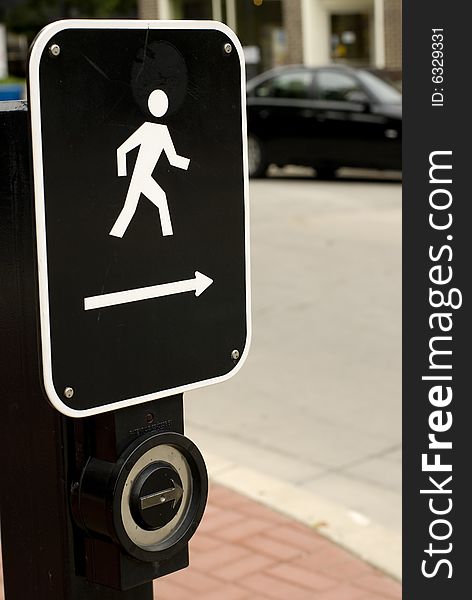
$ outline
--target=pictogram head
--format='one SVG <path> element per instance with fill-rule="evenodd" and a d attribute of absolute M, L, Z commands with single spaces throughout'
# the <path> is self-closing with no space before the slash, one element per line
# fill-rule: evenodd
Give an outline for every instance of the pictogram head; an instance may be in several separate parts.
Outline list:
<path fill-rule="evenodd" d="M 165 92 L 162 90 L 157 89 L 152 92 L 149 96 L 148 101 L 148 106 L 150 111 L 153 116 L 157 117 L 161 117 L 166 114 L 169 105 L 168 98 Z"/>

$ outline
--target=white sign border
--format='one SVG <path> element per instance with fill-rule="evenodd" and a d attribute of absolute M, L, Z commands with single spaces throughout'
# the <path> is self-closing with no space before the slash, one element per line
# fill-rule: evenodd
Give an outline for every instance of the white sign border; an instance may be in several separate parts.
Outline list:
<path fill-rule="evenodd" d="M 86 417 L 182 393 L 202 387 L 226 381 L 237 373 L 247 358 L 252 337 L 250 267 L 249 193 L 248 172 L 245 72 L 244 52 L 236 34 L 224 24 L 216 21 L 117 20 L 102 20 L 74 19 L 54 22 L 44 28 L 37 36 L 31 49 L 29 64 L 29 106 L 31 122 L 35 207 L 37 256 L 38 264 L 40 323 L 43 380 L 46 394 L 51 404 L 64 415 L 76 418 Z M 65 404 L 56 391 L 53 382 L 50 326 L 49 289 L 48 283 L 46 229 L 44 187 L 39 74 L 39 68 L 42 55 L 48 43 L 54 35 L 66 29 L 168 29 L 211 30 L 223 32 L 237 51 L 241 67 L 241 96 L 244 186 L 245 227 L 246 279 L 246 317 L 247 335 L 244 351 L 233 369 L 222 376 L 128 399 L 105 405 L 84 410 L 74 409 Z"/>

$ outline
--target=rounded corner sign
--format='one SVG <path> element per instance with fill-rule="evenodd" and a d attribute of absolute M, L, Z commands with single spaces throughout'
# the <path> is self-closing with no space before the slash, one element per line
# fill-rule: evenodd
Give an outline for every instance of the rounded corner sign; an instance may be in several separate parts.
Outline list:
<path fill-rule="evenodd" d="M 51 24 L 38 35 L 31 50 L 29 68 L 29 102 L 31 118 L 43 374 L 47 399 L 67 416 L 82 417 L 164 397 L 228 379 L 239 369 L 247 354 L 250 339 L 249 232 L 244 60 L 240 43 L 230 29 L 217 22 L 71 20 Z"/>

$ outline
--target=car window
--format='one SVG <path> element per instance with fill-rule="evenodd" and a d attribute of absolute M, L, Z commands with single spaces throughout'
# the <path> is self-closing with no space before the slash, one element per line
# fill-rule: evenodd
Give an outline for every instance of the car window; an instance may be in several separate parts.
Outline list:
<path fill-rule="evenodd" d="M 322 100 L 352 102 L 357 102 L 368 101 L 368 97 L 361 87 L 357 80 L 349 74 L 333 71 L 320 71 L 317 75 L 317 98 Z"/>
<path fill-rule="evenodd" d="M 255 97 L 272 98 L 306 99 L 311 97 L 312 73 L 303 71 L 292 73 L 286 73 L 272 78 L 258 85 L 255 89 Z"/>
<path fill-rule="evenodd" d="M 362 71 L 358 71 L 358 76 L 374 96 L 381 102 L 388 104 L 400 104 L 402 100 L 402 96 L 399 90 L 397 89 L 391 84 L 381 79 L 375 75 L 367 71 Z"/>

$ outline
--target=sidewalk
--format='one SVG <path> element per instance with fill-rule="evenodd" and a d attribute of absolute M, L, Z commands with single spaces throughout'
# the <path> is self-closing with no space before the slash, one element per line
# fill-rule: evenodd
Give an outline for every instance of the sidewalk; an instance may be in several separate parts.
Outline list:
<path fill-rule="evenodd" d="M 213 484 L 210 488 L 209 502 L 202 523 L 190 544 L 190 568 L 154 581 L 155 600 L 384 600 L 401 600 L 401 585 L 337 546 L 312 530 L 226 488 Z"/>
<path fill-rule="evenodd" d="M 154 581 L 155 600 L 401 600 L 401 585 L 308 528 L 260 504 L 214 483 L 210 488 L 209 500 L 203 521 L 190 543 L 190 568 Z M 3 583 L 0 563 L 0 600 L 3 600 Z"/>

